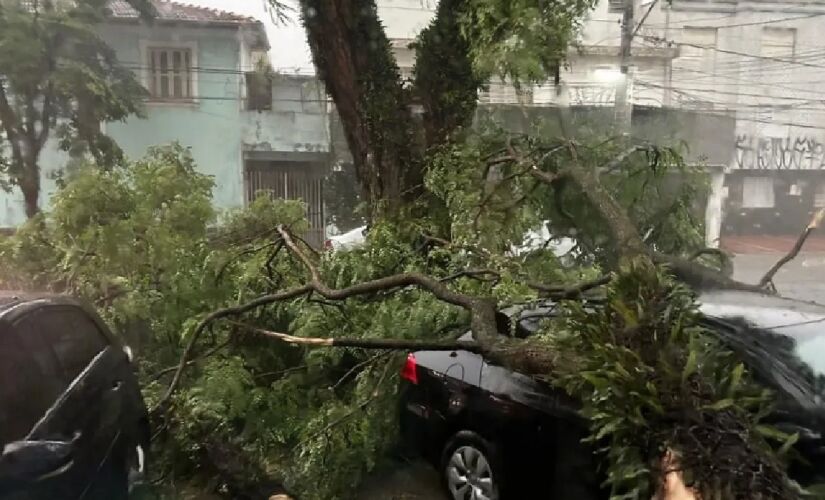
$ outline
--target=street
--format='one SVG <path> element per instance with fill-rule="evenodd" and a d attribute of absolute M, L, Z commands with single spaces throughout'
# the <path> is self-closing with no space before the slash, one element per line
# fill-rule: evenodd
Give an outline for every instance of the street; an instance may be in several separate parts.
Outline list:
<path fill-rule="evenodd" d="M 815 252 L 802 252 L 794 259 L 781 268 L 775 277 L 774 281 L 780 295 L 801 300 L 818 302 L 825 305 L 825 253 Z M 741 254 L 734 257 L 734 279 L 748 283 L 757 283 L 769 268 L 781 258 L 783 253 L 765 253 Z"/>

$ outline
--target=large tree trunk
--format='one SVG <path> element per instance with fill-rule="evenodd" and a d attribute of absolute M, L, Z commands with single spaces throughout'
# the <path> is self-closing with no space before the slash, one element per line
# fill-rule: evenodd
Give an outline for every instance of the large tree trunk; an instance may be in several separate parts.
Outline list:
<path fill-rule="evenodd" d="M 402 87 L 399 70 L 392 55 L 390 43 L 378 18 L 375 1 L 327 0 L 301 0 L 301 7 L 308 40 L 318 72 L 334 102 L 341 119 L 360 185 L 363 199 L 370 207 L 373 219 L 387 212 L 392 213 L 404 203 L 416 199 L 423 189 L 420 183 L 422 158 L 409 108 L 410 100 L 409 93 Z"/>
<path fill-rule="evenodd" d="M 21 173 L 19 181 L 19 186 L 23 194 L 25 207 L 26 216 L 30 219 L 36 216 L 40 211 L 39 203 L 40 185 L 40 170 L 36 154 L 34 154 L 24 160 L 23 172 Z"/>
<path fill-rule="evenodd" d="M 459 19 L 467 7 L 466 0 L 441 0 L 434 21 L 422 31 L 417 42 L 414 82 L 414 93 L 424 110 L 424 128 L 427 147 L 432 147 L 440 145 L 448 141 L 453 133 L 471 125 L 477 105 L 478 97 L 478 88 L 485 82 L 475 72 L 471 61 L 469 44 L 460 33 Z"/>

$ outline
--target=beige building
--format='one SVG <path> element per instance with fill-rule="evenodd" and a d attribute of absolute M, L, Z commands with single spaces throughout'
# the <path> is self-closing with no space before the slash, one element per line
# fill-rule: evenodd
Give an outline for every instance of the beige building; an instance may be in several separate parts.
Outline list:
<path fill-rule="evenodd" d="M 749 234 L 783 234 L 796 232 L 815 209 L 825 206 L 825 91 L 825 41 L 825 0 L 772 1 L 700 0 L 637 0 L 635 6 L 636 33 L 632 47 L 631 70 L 627 79 L 630 99 L 634 106 L 674 108 L 733 118 L 735 126 L 729 138 L 729 153 L 715 165 L 707 217 L 708 243 L 714 245 L 726 236 Z M 577 47 L 570 47 L 568 62 L 561 75 L 561 88 L 541 84 L 520 95 L 507 82 L 494 82 L 479 98 L 485 103 L 517 103 L 534 106 L 615 106 L 617 92 L 625 91 L 619 58 L 623 0 L 604 0 L 586 17 Z M 402 71 L 411 69 L 414 57 L 406 45 L 431 19 L 437 5 L 436 0 L 379 0 L 379 11 L 394 45 Z"/>

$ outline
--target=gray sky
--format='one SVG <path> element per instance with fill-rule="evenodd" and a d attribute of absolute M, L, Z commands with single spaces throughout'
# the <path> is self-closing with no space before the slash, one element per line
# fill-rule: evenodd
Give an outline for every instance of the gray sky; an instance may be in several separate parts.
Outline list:
<path fill-rule="evenodd" d="M 309 49 L 306 43 L 304 31 L 299 22 L 296 15 L 294 20 L 286 26 L 277 26 L 272 21 L 266 0 L 182 0 L 186 3 L 199 6 L 215 8 L 254 17 L 263 21 L 266 26 L 270 43 L 272 47 L 271 54 L 272 65 L 277 69 L 286 70 L 298 69 L 304 72 L 313 71 Z M 293 5 L 297 3 L 293 0 L 285 0 L 285 3 Z"/>

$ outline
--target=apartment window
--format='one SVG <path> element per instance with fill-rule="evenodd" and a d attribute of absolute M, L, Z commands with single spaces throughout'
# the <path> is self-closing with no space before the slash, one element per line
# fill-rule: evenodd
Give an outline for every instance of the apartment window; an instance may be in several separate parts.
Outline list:
<path fill-rule="evenodd" d="M 762 32 L 762 40 L 761 55 L 765 57 L 794 58 L 795 53 L 796 29 L 790 28 L 763 27 Z"/>
<path fill-rule="evenodd" d="M 608 13 L 622 13 L 624 10 L 624 0 L 608 0 Z"/>
<path fill-rule="evenodd" d="M 743 178 L 742 205 L 743 208 L 771 208 L 775 206 L 774 180 L 772 177 L 760 176 L 749 176 Z"/>
<path fill-rule="evenodd" d="M 193 53 L 192 48 L 173 48 L 153 47 L 148 49 L 148 89 L 152 99 L 161 100 L 189 100 L 194 98 L 195 92 Z"/>

